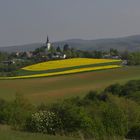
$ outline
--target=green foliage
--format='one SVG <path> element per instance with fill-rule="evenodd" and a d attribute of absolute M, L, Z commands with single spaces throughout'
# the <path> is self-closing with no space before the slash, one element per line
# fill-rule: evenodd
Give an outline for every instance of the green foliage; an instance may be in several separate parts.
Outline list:
<path fill-rule="evenodd" d="M 71 104 L 72 103 L 67 101 L 60 104 L 56 104 L 52 106 L 51 110 L 52 110 L 57 114 L 59 118 L 61 118 L 63 132 L 67 134 L 68 133 L 72 133 L 80 131 L 78 130 L 84 131 L 85 129 L 85 131 L 92 128 L 92 120 L 88 117 L 86 113 L 83 109 L 84 108 L 79 107 L 75 105 Z"/>
<path fill-rule="evenodd" d="M 8 53 L 2 52 L 0 52 L 0 62 L 5 60 L 8 59 L 8 55 L 9 57 Z"/>
<path fill-rule="evenodd" d="M 107 92 L 111 93 L 115 95 L 120 95 L 122 90 L 122 86 L 121 85 L 117 83 L 117 84 L 110 85 L 110 86 L 105 89 L 105 92 Z"/>
<path fill-rule="evenodd" d="M 96 101 L 98 99 L 98 95 L 97 91 L 90 91 L 84 98 L 85 100 L 89 100 Z"/>
<path fill-rule="evenodd" d="M 130 139 L 132 139 L 139 140 L 140 136 L 140 124 L 137 124 L 133 126 L 129 131 L 126 137 Z"/>
<path fill-rule="evenodd" d="M 116 50 L 118 49 L 115 49 L 111 48 L 110 51 L 110 55 L 113 56 L 118 56 L 119 54 L 120 53 Z"/>
<path fill-rule="evenodd" d="M 118 136 L 122 137 L 127 134 L 128 125 L 127 127 L 128 120 L 127 115 L 124 110 L 120 107 L 120 100 L 121 99 L 117 98 L 119 101 L 116 101 L 116 97 L 117 96 L 108 96 L 108 99 L 104 101 L 97 98 L 90 100 L 90 104 L 86 103 L 88 104 L 84 105 L 86 110 L 87 110 L 89 115 L 91 116 L 93 123 L 94 127 L 93 128 L 93 132 L 92 137 L 94 137 L 96 139 L 103 139 L 104 137 L 108 137 Z"/>
<path fill-rule="evenodd" d="M 123 60 L 128 60 L 129 58 L 129 52 L 127 51 L 123 51 L 125 52 L 120 53 L 122 61 Z"/>
<path fill-rule="evenodd" d="M 114 95 L 123 96 L 127 98 L 129 98 L 138 102 L 140 102 L 139 97 L 140 99 L 140 80 L 133 80 L 128 82 L 124 85 L 116 84 L 111 85 L 105 89 L 105 92 L 108 92 L 114 94 Z"/>
<path fill-rule="evenodd" d="M 25 124 L 26 119 L 30 114 L 33 109 L 32 105 L 28 103 L 28 101 L 23 98 L 20 94 L 17 94 L 15 100 L 12 102 L 6 102 L 2 100 L 0 102 L 1 106 L 0 107 L 0 123 L 8 124 L 12 125 L 13 128 L 18 129 L 23 128 L 23 127 Z"/>
<path fill-rule="evenodd" d="M 121 95 L 122 96 L 129 96 L 129 95 L 134 93 L 138 91 L 140 91 L 140 80 L 136 80 L 134 81 L 135 80 L 127 82 L 122 88 Z"/>
<path fill-rule="evenodd" d="M 68 44 L 65 44 L 63 47 L 63 52 L 66 52 L 70 50 L 70 48 Z"/>
<path fill-rule="evenodd" d="M 5 123 L 6 119 L 7 116 L 6 116 L 7 102 L 1 99 L 0 102 L 0 123 L 3 123 L 1 124 Z"/>
<path fill-rule="evenodd" d="M 95 58 L 103 58 L 103 52 L 101 51 L 93 51 L 92 53 L 92 57 Z"/>
<path fill-rule="evenodd" d="M 131 53 L 128 58 L 128 64 L 131 65 L 140 65 L 140 52 L 133 52 L 135 53 Z"/>
<path fill-rule="evenodd" d="M 124 136 L 127 132 L 127 119 L 126 115 L 119 107 L 114 105 L 111 103 L 109 103 L 103 112 L 102 117 L 103 124 L 106 131 L 106 134 L 110 136 L 116 136 L 114 135 Z"/>
<path fill-rule="evenodd" d="M 11 103 L 11 108 L 10 119 L 9 121 L 11 125 L 15 128 L 23 128 L 25 124 L 26 120 L 26 119 L 31 113 L 33 109 L 33 106 L 25 99 L 24 98 L 21 94 L 16 94 L 16 97 L 13 103 Z"/>
<path fill-rule="evenodd" d="M 58 46 L 56 49 L 57 52 L 62 52 L 61 48 Z"/>
<path fill-rule="evenodd" d="M 56 50 L 52 45 L 49 51 L 52 55 L 54 52 L 55 54 Z"/>

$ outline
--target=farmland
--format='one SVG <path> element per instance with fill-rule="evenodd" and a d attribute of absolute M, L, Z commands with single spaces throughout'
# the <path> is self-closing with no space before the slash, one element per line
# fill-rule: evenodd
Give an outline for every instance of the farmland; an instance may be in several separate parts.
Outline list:
<path fill-rule="evenodd" d="M 118 83 L 123 83 L 129 80 L 135 79 L 139 79 L 140 77 L 139 70 L 140 72 L 140 67 L 122 67 L 122 68 L 97 71 L 82 73 L 66 75 L 57 76 L 53 77 L 48 77 L 32 79 L 25 79 L 5 80 L 0 80 L 0 98 L 2 98 L 8 100 L 13 100 L 15 96 L 16 92 L 17 93 L 23 94 L 25 98 L 26 98 L 33 103 L 37 104 L 42 102 L 49 103 L 66 98 L 74 96 L 82 96 L 86 94 L 89 90 L 101 90 L 107 86 L 113 83 L 120 82 Z"/>
<path fill-rule="evenodd" d="M 23 68 L 23 70 L 36 71 L 50 70 L 55 69 L 62 68 L 82 66 L 86 65 L 99 64 L 111 63 L 116 62 L 120 62 L 120 60 L 106 59 L 96 59 L 80 58 L 72 58 L 74 59 L 60 60 L 45 62 L 29 66 Z"/>
<path fill-rule="evenodd" d="M 26 78 L 30 78 L 45 77 L 52 76 L 61 75 L 70 74 L 77 73 L 86 72 L 100 70 L 111 69 L 116 68 L 120 68 L 120 66 L 118 65 L 110 65 L 106 66 L 101 66 L 86 68 L 82 68 L 69 70 L 57 72 L 49 73 L 38 74 L 30 75 L 18 76 L 12 77 L 8 77 L 8 79 L 17 79 Z"/>
<path fill-rule="evenodd" d="M 29 78 L 46 77 L 50 76 L 63 75 L 77 73 L 92 71 L 107 69 L 109 69 L 118 68 L 122 66 L 120 66 L 121 60 L 107 59 L 98 59 L 80 58 L 72 58 L 74 59 L 59 60 L 44 62 L 28 66 L 20 69 L 15 72 L 16 74 L 16 76 L 8 77 L 4 77 L 0 79 L 14 79 Z"/>

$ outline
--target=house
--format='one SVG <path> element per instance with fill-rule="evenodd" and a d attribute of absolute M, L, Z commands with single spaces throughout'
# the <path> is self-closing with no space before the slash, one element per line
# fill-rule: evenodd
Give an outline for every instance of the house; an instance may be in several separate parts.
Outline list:
<path fill-rule="evenodd" d="M 15 61 L 13 60 L 8 60 L 6 61 L 2 61 L 1 63 L 5 65 L 15 64 Z"/>
<path fill-rule="evenodd" d="M 29 58 L 31 58 L 33 55 L 33 53 L 31 52 L 26 52 L 26 56 Z"/>
<path fill-rule="evenodd" d="M 110 58 L 115 59 L 120 59 L 120 56 L 113 56 Z"/>
<path fill-rule="evenodd" d="M 128 63 L 128 61 L 127 60 L 123 60 L 122 63 L 122 65 L 127 65 Z"/>
<path fill-rule="evenodd" d="M 48 55 L 50 59 L 65 59 L 66 58 L 66 54 L 64 54 L 60 52 L 56 52 L 52 54 L 51 53 L 49 54 Z"/>

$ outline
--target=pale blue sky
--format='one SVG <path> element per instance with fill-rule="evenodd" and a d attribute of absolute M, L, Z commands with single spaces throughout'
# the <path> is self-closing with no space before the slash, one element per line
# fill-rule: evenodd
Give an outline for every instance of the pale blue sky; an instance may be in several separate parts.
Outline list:
<path fill-rule="evenodd" d="M 0 46 L 7 46 L 11 45 L 24 44 L 38 42 L 45 42 L 47 33 L 51 37 L 49 38 L 53 41 L 69 39 L 73 38 L 90 39 L 104 38 L 108 38 L 140 34 L 140 0 L 0 0 Z"/>

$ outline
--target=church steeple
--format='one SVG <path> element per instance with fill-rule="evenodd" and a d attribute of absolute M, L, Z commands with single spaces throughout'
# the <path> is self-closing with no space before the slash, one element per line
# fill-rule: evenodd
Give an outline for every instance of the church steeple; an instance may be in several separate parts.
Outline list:
<path fill-rule="evenodd" d="M 47 50 L 50 50 L 51 46 L 51 44 L 49 40 L 49 37 L 47 35 L 47 39 L 46 44 Z"/>
<path fill-rule="evenodd" d="M 49 43 L 49 37 L 47 35 L 47 42 L 45 43 Z"/>

